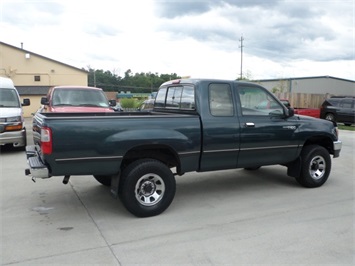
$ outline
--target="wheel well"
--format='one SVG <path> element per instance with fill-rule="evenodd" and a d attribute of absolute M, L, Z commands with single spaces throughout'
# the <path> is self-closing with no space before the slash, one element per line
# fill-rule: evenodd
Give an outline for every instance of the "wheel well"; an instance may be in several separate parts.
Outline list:
<path fill-rule="evenodd" d="M 306 146 L 312 145 L 316 144 L 317 145 L 323 146 L 330 154 L 333 154 L 334 153 L 333 146 L 333 142 L 329 137 L 323 136 L 314 136 L 307 140 L 303 146 L 303 148 Z"/>
<path fill-rule="evenodd" d="M 325 113 L 325 117 L 324 118 L 329 114 L 333 115 L 335 121 L 337 117 L 335 112 L 333 111 L 328 111 L 326 112 Z"/>
<path fill-rule="evenodd" d="M 327 137 L 323 136 L 314 136 L 307 140 L 303 146 L 302 150 L 303 149 L 308 146 L 313 145 L 319 145 L 325 148 L 330 154 L 334 154 L 333 145 L 333 143 L 331 139 Z M 296 160 L 291 162 L 287 164 L 284 165 L 287 166 L 288 170 L 287 174 L 290 176 L 295 177 L 299 177 L 301 172 L 301 159 L 299 156 Z"/>
<path fill-rule="evenodd" d="M 134 161 L 147 158 L 154 159 L 158 160 L 166 165 L 170 168 L 175 167 L 177 168 L 177 172 L 180 172 L 180 161 L 176 153 L 173 149 L 168 146 L 162 145 L 144 145 L 146 146 L 141 146 L 133 148 L 125 154 L 121 164 L 121 169 L 125 168 L 128 165 Z"/>

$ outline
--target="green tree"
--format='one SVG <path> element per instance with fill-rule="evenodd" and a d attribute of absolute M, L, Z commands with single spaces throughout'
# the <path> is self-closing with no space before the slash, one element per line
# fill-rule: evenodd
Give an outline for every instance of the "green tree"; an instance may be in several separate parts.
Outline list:
<path fill-rule="evenodd" d="M 124 78 L 118 75 L 109 71 L 106 71 L 97 69 L 93 69 L 89 66 L 87 71 L 89 72 L 88 78 L 88 82 L 89 86 L 94 86 L 99 87 L 106 91 L 130 91 L 134 93 L 146 92 L 144 93 L 152 92 L 157 90 L 161 84 L 167 81 L 180 78 L 176 73 L 168 74 L 161 74 L 149 72 L 147 73 L 133 73 L 130 68 L 124 72 Z"/>

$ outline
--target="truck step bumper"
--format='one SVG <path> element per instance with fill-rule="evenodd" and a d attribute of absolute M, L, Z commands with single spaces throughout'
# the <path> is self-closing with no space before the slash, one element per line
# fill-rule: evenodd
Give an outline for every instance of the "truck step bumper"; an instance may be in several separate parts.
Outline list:
<path fill-rule="evenodd" d="M 342 143 L 339 139 L 338 141 L 333 142 L 333 146 L 334 152 L 333 158 L 335 158 L 339 157 L 340 152 L 342 148 Z"/>
<path fill-rule="evenodd" d="M 49 172 L 47 166 L 43 164 L 38 155 L 38 154 L 37 150 L 35 146 L 27 146 L 26 149 L 27 162 L 30 168 L 29 169 L 25 169 L 25 174 L 27 175 L 31 175 L 33 180 L 34 182 L 36 178 L 48 178 L 50 177 Z"/>

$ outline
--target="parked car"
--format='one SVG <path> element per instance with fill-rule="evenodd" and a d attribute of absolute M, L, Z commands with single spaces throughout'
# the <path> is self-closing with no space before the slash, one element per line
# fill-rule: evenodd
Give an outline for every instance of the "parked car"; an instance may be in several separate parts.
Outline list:
<path fill-rule="evenodd" d="M 334 96 L 325 100 L 321 107 L 321 111 L 320 118 L 328 120 L 343 123 L 347 126 L 350 126 L 355 123 L 355 96 Z"/>
<path fill-rule="evenodd" d="M 39 112 L 106 112 L 115 112 L 111 107 L 116 105 L 116 100 L 110 100 L 109 102 L 103 90 L 100 88 L 81 86 L 57 86 L 51 88 L 48 92 L 47 96 L 41 98 L 41 104 L 43 105 Z"/>
<path fill-rule="evenodd" d="M 63 183 L 67 184 L 70 178 L 77 176 L 93 176 L 99 183 L 110 187 L 110 192 L 115 198 L 119 197 L 128 211 L 139 217 L 145 217 L 157 215 L 167 209 L 173 200 L 176 189 L 176 177 L 189 172 L 200 172 L 242 168 L 249 170 L 256 170 L 263 166 L 279 164 L 287 167 L 287 175 L 294 177 L 303 186 L 313 188 L 323 185 L 328 179 L 331 169 L 331 156 L 336 159 L 340 154 L 342 143 L 338 138 L 337 123 L 305 116 L 295 116 L 292 108 L 288 109 L 266 89 L 256 84 L 227 80 L 203 79 L 180 79 L 166 82 L 162 84 L 156 96 L 153 112 L 117 112 L 112 114 L 98 113 L 85 114 L 71 113 L 36 113 L 35 120 L 39 135 L 39 146 L 26 146 L 27 161 L 29 166 L 25 173 L 33 178 L 49 178 L 53 176 L 63 176 Z M 258 109 L 254 106 L 265 99 L 271 102 L 272 109 Z"/>
<path fill-rule="evenodd" d="M 16 89 L 12 80 L 4 77 L 0 77 L 0 146 L 2 145 L 9 144 L 16 148 L 24 150 L 27 144 L 26 139 L 26 129 L 24 121 L 23 112 L 22 106 L 26 106 L 30 105 L 30 100 L 25 98 L 21 104 L 19 95 Z"/>

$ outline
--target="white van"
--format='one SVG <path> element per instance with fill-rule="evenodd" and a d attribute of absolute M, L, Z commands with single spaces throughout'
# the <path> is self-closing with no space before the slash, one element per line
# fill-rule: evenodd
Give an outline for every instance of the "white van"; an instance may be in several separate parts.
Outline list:
<path fill-rule="evenodd" d="M 0 77 L 0 145 L 10 144 L 17 148 L 25 150 L 26 144 L 26 130 L 24 121 L 23 114 L 22 106 L 26 106 L 30 105 L 30 99 L 24 99 L 22 104 L 20 101 L 20 98 L 12 80 L 8 78 Z"/>

